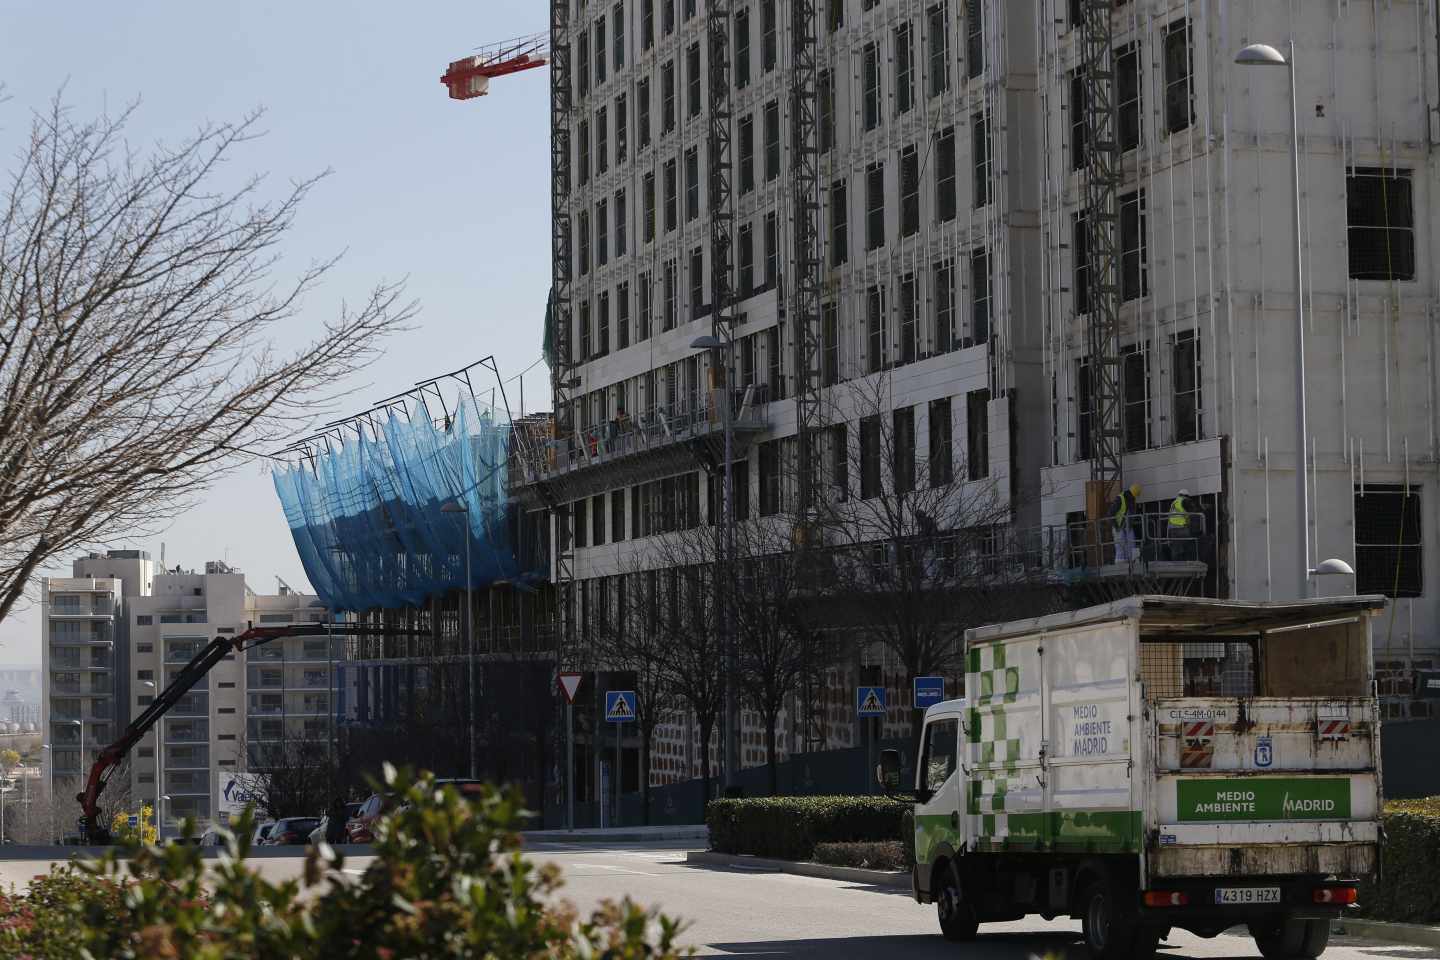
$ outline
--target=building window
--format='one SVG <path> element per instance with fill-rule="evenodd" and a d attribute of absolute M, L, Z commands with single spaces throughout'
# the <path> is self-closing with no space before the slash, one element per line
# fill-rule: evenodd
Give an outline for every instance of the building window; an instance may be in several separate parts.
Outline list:
<path fill-rule="evenodd" d="M 653 324 L 653 291 L 651 273 L 642 273 L 637 280 L 637 292 L 638 296 L 637 313 L 637 342 L 649 339 L 652 334 Z"/>
<path fill-rule="evenodd" d="M 744 89 L 750 82 L 751 77 L 750 60 L 750 15 L 748 9 L 743 9 L 735 14 L 735 35 L 734 39 L 735 59 L 735 88 Z"/>
<path fill-rule="evenodd" d="M 754 252 L 753 229 L 750 223 L 741 224 L 738 233 L 739 290 L 737 292 L 742 299 L 751 296 L 755 290 L 754 277 Z"/>
<path fill-rule="evenodd" d="M 957 190 L 957 168 L 955 128 L 951 126 L 940 131 L 936 139 L 936 218 L 938 222 L 949 222 L 954 220 L 957 214 L 958 195 Z"/>
<path fill-rule="evenodd" d="M 1181 20 L 1169 26 L 1165 31 L 1163 43 L 1166 124 L 1168 132 L 1173 133 L 1188 129 L 1194 120 L 1192 57 L 1189 24 L 1188 20 Z"/>
<path fill-rule="evenodd" d="M 704 255 L 702 247 L 696 247 L 692 249 L 690 260 L 690 297 L 691 319 L 697 319 L 704 315 L 705 311 L 704 294 Z"/>
<path fill-rule="evenodd" d="M 611 522 L 611 536 L 612 542 L 622 542 L 625 538 L 625 496 L 626 492 L 623 488 L 610 492 Z"/>
<path fill-rule="evenodd" d="M 1143 345 L 1132 345 L 1123 350 L 1122 362 L 1123 426 L 1126 452 L 1133 452 L 1149 448 L 1149 356 Z"/>
<path fill-rule="evenodd" d="M 594 356 L 593 351 L 591 313 L 591 303 L 587 300 L 580 302 L 580 315 L 579 313 L 581 359 L 586 362 Z"/>
<path fill-rule="evenodd" d="M 826 439 L 830 473 L 829 480 L 831 495 L 834 502 L 846 502 L 849 498 L 849 463 L 848 428 L 844 422 L 826 427 Z"/>
<path fill-rule="evenodd" d="M 590 146 L 589 123 L 586 119 L 578 122 L 576 136 L 578 155 L 577 161 L 579 182 L 583 186 L 589 182 L 590 166 Z"/>
<path fill-rule="evenodd" d="M 822 382 L 824 386 L 832 386 L 839 382 L 839 350 L 838 307 L 835 302 L 827 302 L 822 307 L 822 336 L 823 340 L 822 363 Z"/>
<path fill-rule="evenodd" d="M 875 250 L 884 246 L 885 240 L 884 162 L 869 164 L 866 173 L 866 250 Z"/>
<path fill-rule="evenodd" d="M 137 643 L 136 648 L 136 653 L 153 653 L 153 644 L 149 643 Z"/>
<path fill-rule="evenodd" d="M 1172 397 L 1173 439 L 1175 443 L 1189 442 L 1203 438 L 1203 410 L 1201 398 L 1200 356 L 1196 334 L 1193 330 L 1175 334 L 1172 345 Z"/>
<path fill-rule="evenodd" d="M 233 688 L 237 685 L 235 681 L 219 681 L 217 685 L 219 689 Z"/>
<path fill-rule="evenodd" d="M 778 54 L 776 0 L 762 0 L 761 5 L 762 29 L 762 71 L 768 73 L 776 68 Z"/>
<path fill-rule="evenodd" d="M 610 296 L 608 291 L 603 291 L 598 295 L 597 314 L 597 347 L 596 352 L 597 356 L 604 356 L 609 353 L 610 331 Z"/>
<path fill-rule="evenodd" d="M 817 81 L 817 97 L 819 149 L 823 155 L 833 149 L 836 142 L 836 111 L 834 73 L 828 69 L 820 72 Z"/>
<path fill-rule="evenodd" d="M 984 71 L 984 49 L 983 0 L 966 0 L 966 34 L 967 38 L 966 53 L 969 79 L 979 77 Z"/>
<path fill-rule="evenodd" d="M 636 88 L 638 137 L 638 145 L 642 150 L 651 143 L 651 127 L 650 118 L 651 114 L 650 81 L 648 77 L 639 81 Z"/>
<path fill-rule="evenodd" d="M 617 258 L 623 256 L 627 253 L 627 225 L 628 215 L 625 189 L 620 189 L 614 194 L 615 242 L 615 253 Z"/>
<path fill-rule="evenodd" d="M 936 352 L 945 353 L 954 349 L 956 344 L 955 325 L 954 268 L 950 261 L 934 264 L 932 273 L 933 279 L 934 333 Z"/>
<path fill-rule="evenodd" d="M 830 218 L 831 222 L 830 241 L 830 265 L 837 267 L 848 262 L 848 198 L 846 180 L 836 180 L 830 187 Z"/>
<path fill-rule="evenodd" d="M 625 22 L 623 1 L 614 5 L 612 15 L 613 37 L 613 68 L 617 73 L 623 68 L 625 61 Z"/>
<path fill-rule="evenodd" d="M 687 66 L 687 115 L 692 118 L 697 117 L 701 110 L 701 67 L 700 48 L 698 43 L 694 43 L 687 50 L 686 58 Z"/>
<path fill-rule="evenodd" d="M 136 675 L 137 681 L 154 681 L 154 671 L 147 669 L 137 671 Z"/>
<path fill-rule="evenodd" d="M 665 210 L 664 214 L 665 232 L 671 232 L 678 227 L 677 178 L 676 160 L 672 159 L 665 162 L 663 169 Z"/>
<path fill-rule="evenodd" d="M 971 255 L 971 316 L 970 341 L 971 345 L 988 342 L 991 323 L 991 288 L 990 263 L 987 250 L 977 249 Z"/>
<path fill-rule="evenodd" d="M 586 547 L 588 530 L 587 515 L 588 500 L 581 499 L 574 502 L 572 506 L 574 546 L 578 548 Z"/>
<path fill-rule="evenodd" d="M 579 264 L 579 272 L 581 276 L 588 274 L 590 266 L 591 244 L 590 221 L 588 211 L 581 211 L 578 217 L 579 246 L 578 250 Z"/>
<path fill-rule="evenodd" d="M 149 626 L 153 625 L 153 615 L 136 615 L 136 626 Z"/>
<path fill-rule="evenodd" d="M 753 190 L 755 186 L 754 163 L 755 144 L 753 115 L 748 115 L 739 122 L 739 173 L 740 193 L 745 194 Z"/>
<path fill-rule="evenodd" d="M 1411 171 L 1382 168 L 1352 168 L 1347 173 L 1347 238 L 1350 278 L 1366 280 L 1415 280 L 1414 212 Z"/>
<path fill-rule="evenodd" d="M 866 131 L 877 129 L 880 120 L 879 53 L 877 44 L 871 43 L 866 45 L 863 52 L 862 71 L 863 126 Z"/>
<path fill-rule="evenodd" d="M 776 212 L 772 211 L 765 215 L 763 222 L 763 235 L 765 266 L 765 272 L 764 281 L 767 288 L 772 288 L 777 284 L 779 265 L 778 238 L 778 217 Z"/>
<path fill-rule="evenodd" d="M 596 233 L 595 244 L 595 251 L 596 267 L 603 266 L 608 262 L 608 243 L 609 229 L 608 204 L 605 199 L 601 199 L 596 205 L 595 216 Z"/>
<path fill-rule="evenodd" d="M 1137 148 L 1142 139 L 1143 93 L 1141 81 L 1141 63 L 1138 44 L 1132 43 L 1116 50 L 1115 60 L 1118 132 L 1121 150 L 1126 151 Z"/>
<path fill-rule="evenodd" d="M 606 28 L 604 14 L 594 23 L 594 57 L 595 83 L 597 87 L 605 82 L 607 70 Z"/>
<path fill-rule="evenodd" d="M 767 182 L 776 180 L 780 173 L 780 119 L 777 101 L 772 100 L 764 106 L 765 170 L 765 178 Z"/>
<path fill-rule="evenodd" d="M 1077 459 L 1088 460 L 1091 456 L 1093 428 L 1095 421 L 1093 371 L 1093 363 L 1087 358 L 1077 361 L 1075 382 L 1076 394 L 1074 407 L 1076 420 Z"/>
<path fill-rule="evenodd" d="M 991 157 L 987 116 L 981 112 L 972 116 L 972 136 L 974 168 L 973 200 L 976 210 L 990 203 Z"/>
<path fill-rule="evenodd" d="M 647 51 L 654 46 L 654 0 L 641 0 L 642 4 L 641 23 L 641 34 L 642 48 Z"/>
<path fill-rule="evenodd" d="M 892 476 L 895 493 L 903 495 L 912 492 L 915 488 L 916 454 L 914 419 L 914 406 L 908 406 L 893 411 Z"/>
<path fill-rule="evenodd" d="M 667 331 L 676 328 L 678 317 L 678 288 L 677 265 L 675 259 L 667 260 L 664 266 L 664 304 L 663 329 Z M 673 378 L 669 378 L 668 382 L 673 386 Z"/>
<path fill-rule="evenodd" d="M 765 333 L 765 339 L 767 359 L 767 381 L 769 388 L 771 400 L 782 400 L 786 398 L 786 391 L 783 370 L 783 355 L 781 349 L 780 328 L 776 326 L 768 329 Z"/>
<path fill-rule="evenodd" d="M 948 19 L 946 5 L 942 3 L 929 8 L 927 15 L 928 25 L 928 88 L 930 97 L 938 96 L 949 88 L 948 51 Z"/>
<path fill-rule="evenodd" d="M 590 88 L 590 72 L 589 39 L 587 32 L 582 27 L 577 38 L 578 52 L 578 66 L 577 77 L 579 85 L 578 95 L 581 99 L 587 96 Z"/>
<path fill-rule="evenodd" d="M 1085 76 L 1083 68 L 1071 72 L 1070 79 L 1069 117 L 1070 135 L 1070 162 L 1072 170 L 1080 170 L 1086 166 L 1086 133 L 1087 93 Z"/>
<path fill-rule="evenodd" d="M 846 0 L 828 0 L 828 8 L 827 23 L 829 32 L 833 33 L 843 27 L 844 23 L 844 11 Z"/>
<path fill-rule="evenodd" d="M 617 164 L 624 163 L 627 159 L 628 123 L 627 98 L 625 94 L 619 94 L 614 101 L 614 115 Z"/>
<path fill-rule="evenodd" d="M 899 283 L 899 319 L 900 351 L 899 364 L 911 364 L 919 358 L 921 351 L 919 339 L 919 304 L 917 274 L 911 273 L 901 277 Z"/>
<path fill-rule="evenodd" d="M 647 172 L 643 179 L 643 239 L 645 243 L 650 243 L 655 239 L 656 227 L 656 199 L 655 178 L 653 172 Z"/>
<path fill-rule="evenodd" d="M 687 222 L 693 221 L 699 217 L 700 209 L 700 191 L 698 161 L 698 147 L 692 147 L 685 152 L 685 182 L 686 200 L 685 205 Z"/>
<path fill-rule="evenodd" d="M 607 522 L 605 498 L 604 493 L 593 496 L 590 508 L 592 533 L 591 545 L 596 547 L 605 545 Z"/>
<path fill-rule="evenodd" d="M 630 346 L 630 283 L 626 281 L 617 285 L 616 292 L 616 350 L 622 350 Z"/>
<path fill-rule="evenodd" d="M 662 87 L 662 133 L 669 133 L 674 130 L 676 123 L 676 112 L 675 65 L 673 60 L 663 64 L 661 75 Z"/>
<path fill-rule="evenodd" d="M 1146 230 L 1147 226 L 1145 190 L 1120 196 L 1119 238 L 1121 250 L 1121 288 L 1122 300 L 1127 302 L 1141 297 L 1148 293 Z"/>
<path fill-rule="evenodd" d="M 608 126 L 607 109 L 603 106 L 597 109 L 595 116 L 595 134 L 596 140 L 595 151 L 596 175 L 605 173 L 608 168 Z"/>
<path fill-rule="evenodd" d="M 895 96 L 896 114 L 902 115 L 910 111 L 914 103 L 913 68 L 913 35 L 911 26 L 907 21 L 894 30 L 895 82 Z"/>
<path fill-rule="evenodd" d="M 662 29 L 664 35 L 668 36 L 674 33 L 676 25 L 674 4 L 675 0 L 661 0 L 662 6 Z"/>
<path fill-rule="evenodd" d="M 870 286 L 866 294 L 867 349 L 867 372 L 874 373 L 889 367 L 888 354 L 889 333 L 885 315 L 883 291 L 880 286 Z"/>
<path fill-rule="evenodd" d="M 879 415 L 865 417 L 860 420 L 859 438 L 860 482 L 860 498 L 864 500 L 873 499 L 881 494 L 881 430 Z"/>
<path fill-rule="evenodd" d="M 928 478 L 930 487 L 943 487 L 953 482 L 952 403 L 948 396 L 930 402 L 928 410 L 928 435 L 929 439 Z"/>
<path fill-rule="evenodd" d="M 781 487 L 780 440 L 762 442 L 759 447 L 759 512 L 761 516 L 771 516 L 780 512 Z"/>
<path fill-rule="evenodd" d="M 967 476 L 970 481 L 982 480 L 989 475 L 989 436 L 988 405 L 990 397 L 988 388 L 967 393 Z"/>
<path fill-rule="evenodd" d="M 901 201 L 900 208 L 900 234 L 902 238 L 918 233 L 920 222 L 919 190 L 920 184 L 919 160 L 917 148 L 913 145 L 902 149 L 900 156 Z"/>
<path fill-rule="evenodd" d="M 1423 539 L 1421 499 L 1419 489 L 1411 486 L 1369 484 L 1355 487 L 1354 504 L 1356 556 L 1356 593 L 1361 594 L 1378 594 L 1393 598 L 1418 597 L 1423 594 Z"/>

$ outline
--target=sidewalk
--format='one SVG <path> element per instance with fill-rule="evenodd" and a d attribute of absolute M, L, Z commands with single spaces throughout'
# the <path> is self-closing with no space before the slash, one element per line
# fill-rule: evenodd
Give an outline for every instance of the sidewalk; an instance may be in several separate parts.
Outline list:
<path fill-rule="evenodd" d="M 704 866 L 728 867 L 759 872 L 776 872 L 871 885 L 886 888 L 910 889 L 912 875 L 907 871 L 889 871 L 828 865 L 811 862 L 770 859 L 746 855 L 732 855 L 707 851 L 687 852 L 685 863 Z"/>
<path fill-rule="evenodd" d="M 1338 921 L 1333 930 L 1337 935 L 1363 937 L 1413 945 L 1440 947 L 1440 926 L 1347 918 Z"/>

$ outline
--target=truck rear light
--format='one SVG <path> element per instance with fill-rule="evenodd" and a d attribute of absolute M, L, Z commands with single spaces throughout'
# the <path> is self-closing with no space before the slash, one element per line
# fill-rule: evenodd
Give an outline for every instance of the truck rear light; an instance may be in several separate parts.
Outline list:
<path fill-rule="evenodd" d="M 1167 907 L 1184 906 L 1188 904 L 1189 900 L 1188 896 L 1183 892 L 1161 891 L 1146 891 L 1143 895 L 1143 901 L 1146 907 Z"/>
<path fill-rule="evenodd" d="M 1328 887 L 1318 888 L 1313 891 L 1313 901 L 1322 904 L 1356 904 L 1358 894 L 1355 887 L 1344 886 L 1346 887 Z"/>

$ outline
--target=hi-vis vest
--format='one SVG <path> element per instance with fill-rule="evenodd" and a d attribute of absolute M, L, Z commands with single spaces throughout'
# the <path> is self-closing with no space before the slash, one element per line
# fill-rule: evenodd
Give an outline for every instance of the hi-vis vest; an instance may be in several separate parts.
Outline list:
<path fill-rule="evenodd" d="M 1115 528 L 1119 529 L 1125 525 L 1125 521 L 1128 513 L 1128 504 L 1127 493 L 1122 493 L 1119 499 L 1119 504 L 1114 514 L 1113 521 Z"/>
<path fill-rule="evenodd" d="M 1177 497 L 1172 502 L 1168 522 L 1171 527 L 1189 527 L 1189 517 L 1182 497 Z"/>

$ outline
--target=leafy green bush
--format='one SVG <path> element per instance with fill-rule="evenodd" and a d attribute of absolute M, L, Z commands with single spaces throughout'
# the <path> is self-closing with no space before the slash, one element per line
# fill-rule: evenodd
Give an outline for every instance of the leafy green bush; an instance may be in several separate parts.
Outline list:
<path fill-rule="evenodd" d="M 488 788 L 464 800 L 451 787 L 437 789 L 428 775 L 416 780 L 386 768 L 386 790 L 403 798 L 395 812 L 380 823 L 370 865 L 357 877 L 343 872 L 343 859 L 325 844 L 308 852 L 303 879 L 272 883 L 245 865 L 253 820 L 248 813 L 226 839 L 227 855 L 207 864 L 197 846 L 130 847 L 128 860 L 111 853 L 98 861 L 60 869 L 32 882 L 26 894 L 0 901 L 0 956 L 29 956 L 39 960 L 82 958 L 147 958 L 199 960 L 338 960 L 471 957 L 599 957 L 627 960 L 675 957 L 676 922 L 630 903 L 606 904 L 585 919 L 551 897 L 561 883 L 556 869 L 532 865 L 520 852 L 518 797 Z"/>
<path fill-rule="evenodd" d="M 899 799 L 861 796 L 815 796 L 713 800 L 706 807 L 706 819 L 711 849 L 729 854 L 746 854 L 792 860 L 810 860 L 814 855 L 816 843 L 903 840 L 903 816 L 911 805 Z"/>
<path fill-rule="evenodd" d="M 1363 883 L 1358 896 L 1363 915 L 1375 919 L 1405 922 L 1434 923 L 1440 920 L 1440 796 L 1417 800 L 1387 802 L 1383 819 L 1384 837 L 1381 853 L 1382 876 L 1379 883 Z"/>
<path fill-rule="evenodd" d="M 814 853 L 814 860 L 818 863 L 837 866 L 896 871 L 907 869 L 903 847 L 900 841 L 882 841 L 842 843 L 816 843 Z"/>

